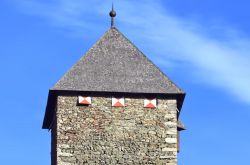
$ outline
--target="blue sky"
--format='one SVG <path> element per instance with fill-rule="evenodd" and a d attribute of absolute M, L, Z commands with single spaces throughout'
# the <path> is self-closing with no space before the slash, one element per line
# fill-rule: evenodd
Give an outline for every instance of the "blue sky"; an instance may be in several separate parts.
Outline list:
<path fill-rule="evenodd" d="M 179 157 L 179 165 L 243 165 L 250 164 L 250 132 L 249 128 L 250 122 L 250 25 L 249 19 L 250 13 L 249 7 L 250 3 L 246 0 L 202 0 L 153 0 L 139 0 L 135 2 L 131 0 L 114 0 L 117 13 L 116 22 L 116 27 L 122 32 L 133 42 L 178 85 L 188 93 L 180 116 L 188 130 L 181 133 L 181 150 Z M 0 97 L 1 103 L 0 127 L 1 131 L 0 142 L 1 148 L 0 152 L 1 164 L 45 165 L 50 163 L 50 132 L 41 129 L 47 98 L 48 90 L 103 34 L 110 27 L 110 19 L 108 15 L 112 1 L 94 0 L 87 2 L 80 0 L 53 0 L 49 1 L 35 0 L 0 0 L 0 7 L 0 57 L 1 93 Z"/>

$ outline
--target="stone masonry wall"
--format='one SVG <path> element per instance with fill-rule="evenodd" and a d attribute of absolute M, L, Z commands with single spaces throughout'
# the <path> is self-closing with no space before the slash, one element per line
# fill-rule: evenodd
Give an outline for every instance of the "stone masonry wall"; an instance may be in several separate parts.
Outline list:
<path fill-rule="evenodd" d="M 58 165 L 106 164 L 110 165 L 123 164 L 157 164 L 177 165 L 177 123 L 176 100 L 168 100 L 158 99 L 158 105 L 156 109 L 143 108 L 143 99 L 125 98 L 126 107 L 111 107 L 111 98 L 99 97 L 92 97 L 92 105 L 88 106 L 77 106 L 77 96 L 58 96 L 57 103 L 57 116 L 56 127 L 57 133 L 56 156 Z"/>

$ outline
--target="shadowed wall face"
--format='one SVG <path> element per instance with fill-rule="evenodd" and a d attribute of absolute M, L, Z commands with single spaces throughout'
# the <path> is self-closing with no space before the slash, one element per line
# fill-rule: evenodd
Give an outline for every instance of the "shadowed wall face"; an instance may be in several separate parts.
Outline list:
<path fill-rule="evenodd" d="M 92 104 L 88 106 L 81 106 L 77 105 L 77 96 L 58 96 L 57 100 L 56 125 L 53 129 L 56 137 L 56 149 L 55 158 L 58 165 L 85 164 L 162 164 L 177 165 L 177 123 L 176 100 L 170 100 L 158 99 L 158 103 L 157 108 L 143 108 L 144 98 L 125 98 L 126 107 L 111 107 L 111 97 L 92 97 Z"/>

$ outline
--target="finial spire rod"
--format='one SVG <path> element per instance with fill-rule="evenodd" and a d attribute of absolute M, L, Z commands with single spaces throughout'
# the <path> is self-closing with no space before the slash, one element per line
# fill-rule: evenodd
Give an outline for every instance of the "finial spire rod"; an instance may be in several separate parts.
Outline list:
<path fill-rule="evenodd" d="M 114 27 L 114 18 L 116 15 L 116 11 L 115 13 L 113 2 L 112 5 L 112 9 L 109 14 L 111 18 L 111 28 Z"/>

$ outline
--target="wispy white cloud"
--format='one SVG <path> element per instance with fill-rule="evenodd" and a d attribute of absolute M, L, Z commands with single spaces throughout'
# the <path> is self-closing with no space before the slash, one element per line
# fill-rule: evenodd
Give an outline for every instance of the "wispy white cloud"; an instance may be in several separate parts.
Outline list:
<path fill-rule="evenodd" d="M 227 26 L 220 26 L 218 33 L 222 33 L 222 37 L 218 38 L 209 31 L 209 27 L 205 27 L 197 22 L 176 17 L 167 11 L 162 5 L 161 1 L 139 1 L 125 0 L 116 2 L 116 7 L 119 11 L 119 15 L 118 24 L 121 29 L 126 29 L 126 33 L 133 37 L 133 41 L 137 43 L 143 43 L 141 46 L 151 50 L 154 55 L 155 62 L 159 64 L 169 64 L 178 67 L 178 63 L 185 64 L 187 72 L 192 73 L 194 82 L 201 83 L 206 83 L 220 88 L 232 94 L 237 98 L 250 104 L 250 88 L 248 87 L 250 83 L 250 38 L 242 38 L 242 36 L 237 34 L 237 31 L 232 29 Z M 65 28 L 77 32 L 91 32 L 96 31 L 99 26 L 106 22 L 107 16 L 107 11 L 109 11 L 111 1 L 108 1 L 94 0 L 87 2 L 80 0 L 69 1 L 67 0 L 54 1 L 49 3 L 36 0 L 26 0 L 17 2 L 20 9 L 30 14 L 36 15 L 50 22 L 53 26 L 57 26 L 61 28 Z"/>

